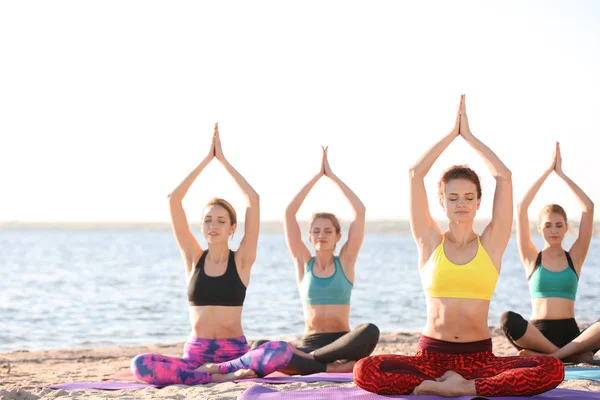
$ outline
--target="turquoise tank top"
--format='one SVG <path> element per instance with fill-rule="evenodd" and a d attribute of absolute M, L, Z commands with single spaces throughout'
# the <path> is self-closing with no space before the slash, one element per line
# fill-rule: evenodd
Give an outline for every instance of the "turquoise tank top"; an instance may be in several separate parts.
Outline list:
<path fill-rule="evenodd" d="M 529 279 L 529 289 L 531 298 L 547 298 L 554 297 L 575 300 L 578 287 L 578 277 L 572 260 L 568 252 L 565 251 L 569 266 L 563 270 L 556 272 L 546 269 L 542 264 L 542 253 L 540 252 L 536 261 L 536 265 Z"/>
<path fill-rule="evenodd" d="M 349 305 L 353 284 L 349 281 L 344 272 L 338 257 L 334 255 L 334 262 L 335 270 L 332 276 L 325 278 L 315 276 L 313 272 L 315 257 L 312 257 L 307 264 L 306 271 L 299 286 L 300 296 L 304 305 Z"/>

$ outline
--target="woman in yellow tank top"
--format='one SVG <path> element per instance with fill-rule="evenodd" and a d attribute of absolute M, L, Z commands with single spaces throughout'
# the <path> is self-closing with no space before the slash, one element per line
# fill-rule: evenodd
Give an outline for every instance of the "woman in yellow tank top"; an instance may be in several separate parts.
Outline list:
<path fill-rule="evenodd" d="M 354 379 L 357 385 L 368 391 L 385 394 L 406 394 L 456 396 L 502 396 L 539 394 L 558 386 L 565 376 L 562 361 L 552 357 L 496 357 L 492 352 L 492 343 L 488 323 L 489 304 L 499 275 L 501 260 L 511 234 L 512 222 L 512 183 L 511 172 L 492 151 L 471 133 L 467 118 L 464 94 L 461 98 L 454 129 L 424 154 L 410 170 L 410 209 L 412 233 L 419 249 L 419 268 L 426 297 L 427 321 L 419 341 L 419 347 L 415 356 L 391 355 L 372 356 L 359 361 L 354 367 Z M 446 170 L 438 185 L 439 201 L 448 219 L 448 229 L 444 234 L 430 215 L 424 178 L 436 160 L 452 141 L 460 135 L 485 161 L 496 181 L 492 218 L 480 237 L 473 231 L 473 222 L 481 200 L 481 187 L 477 173 L 465 166 L 453 166 Z"/>

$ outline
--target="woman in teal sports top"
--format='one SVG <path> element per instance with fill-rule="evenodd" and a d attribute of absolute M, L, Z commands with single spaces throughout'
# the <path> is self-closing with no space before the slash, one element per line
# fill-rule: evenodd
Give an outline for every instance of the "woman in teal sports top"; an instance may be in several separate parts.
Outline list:
<path fill-rule="evenodd" d="M 285 221 L 286 241 L 296 267 L 296 274 L 303 306 L 305 325 L 305 333 L 290 364 L 284 372 L 305 374 L 328 371 L 343 372 L 351 372 L 356 361 L 371 354 L 379 340 L 379 330 L 374 324 L 362 324 L 351 331 L 349 323 L 350 299 L 355 275 L 354 270 L 356 260 L 363 240 L 366 208 L 353 191 L 332 172 L 327 156 L 327 148 L 323 148 L 322 160 L 319 172 L 303 187 L 286 208 Z M 304 200 L 314 185 L 323 176 L 327 177 L 339 187 L 353 208 L 354 218 L 350 226 L 346 243 L 342 246 L 338 256 L 335 255 L 336 246 L 341 238 L 340 223 L 333 213 L 315 213 L 311 219 L 309 227 L 309 242 L 316 252 L 314 256 L 302 240 L 301 230 L 297 220 L 296 215 Z"/>
<path fill-rule="evenodd" d="M 593 332 L 600 331 L 599 326 L 581 335 L 574 317 L 576 295 L 579 277 L 592 237 L 594 204 L 584 192 L 563 171 L 559 144 L 557 142 L 552 164 L 530 188 L 518 206 L 517 229 L 518 248 L 529 282 L 529 288 L 532 301 L 532 313 L 530 323 L 520 315 L 511 311 L 504 313 L 501 318 L 501 325 L 507 337 L 518 350 L 520 355 L 547 354 L 573 361 L 591 361 L 595 350 L 600 344 L 600 335 L 589 335 Z M 555 204 L 545 206 L 540 213 L 537 227 L 544 240 L 544 248 L 539 252 L 531 240 L 528 209 L 535 195 L 553 170 L 562 179 L 576 196 L 582 208 L 582 213 L 578 237 L 569 250 L 565 251 L 561 245 L 568 228 L 567 216 L 563 208 Z M 579 343 L 577 353 L 563 351 L 557 355 L 556 351 L 572 342 Z"/>

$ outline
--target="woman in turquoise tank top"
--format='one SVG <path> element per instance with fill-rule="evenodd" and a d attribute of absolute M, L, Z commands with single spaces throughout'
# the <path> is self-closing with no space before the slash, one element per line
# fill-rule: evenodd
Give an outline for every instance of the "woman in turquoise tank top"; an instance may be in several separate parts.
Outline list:
<path fill-rule="evenodd" d="M 529 189 L 518 206 L 517 227 L 517 236 L 519 251 L 529 283 L 530 294 L 532 301 L 532 313 L 530 323 L 520 315 L 511 311 L 505 312 L 501 318 L 501 324 L 505 334 L 522 355 L 541 354 L 549 354 L 565 360 L 581 362 L 591 361 L 596 350 L 600 345 L 600 322 L 581 334 L 574 317 L 576 293 L 580 274 L 592 237 L 594 204 L 581 188 L 572 181 L 562 170 L 562 160 L 559 143 L 557 141 L 552 163 Z M 537 227 L 544 240 L 544 248 L 539 252 L 531 240 L 528 207 L 546 179 L 553 171 L 567 184 L 581 205 L 582 211 L 578 237 L 567 253 L 561 244 L 568 229 L 567 214 L 561 206 L 554 204 L 543 207 L 539 217 Z"/>
<path fill-rule="evenodd" d="M 371 354 L 379 340 L 379 330 L 374 324 L 362 324 L 351 331 L 349 323 L 350 300 L 354 279 L 354 266 L 363 240 L 365 220 L 365 206 L 351 189 L 332 172 L 327 156 L 327 148 L 323 148 L 320 170 L 299 192 L 287 207 L 285 217 L 285 233 L 288 246 L 296 267 L 296 274 L 304 310 L 305 334 L 300 343 L 296 347 L 294 357 L 283 372 L 297 374 L 307 374 L 319 372 L 351 372 L 356 361 Z M 335 256 L 334 251 L 341 237 L 341 231 L 338 219 L 332 213 L 318 213 L 313 215 L 309 227 L 309 241 L 315 251 L 315 257 L 304 243 L 296 215 L 306 197 L 315 184 L 324 176 L 328 178 L 341 189 L 354 211 L 354 218 L 350 226 L 346 243 L 341 248 L 339 256 Z"/>

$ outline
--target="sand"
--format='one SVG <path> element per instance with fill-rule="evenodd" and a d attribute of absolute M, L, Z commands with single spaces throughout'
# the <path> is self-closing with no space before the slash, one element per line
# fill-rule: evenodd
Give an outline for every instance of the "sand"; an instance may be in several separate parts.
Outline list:
<path fill-rule="evenodd" d="M 66 383 L 100 381 L 127 369 L 131 358 L 138 354 L 150 352 L 178 356 L 182 354 L 183 342 L 175 344 L 134 347 L 122 347 L 64 350 L 38 351 L 17 351 L 0 354 L 0 399 L 52 399 L 65 397 L 83 399 L 151 399 L 158 398 L 181 399 L 234 399 L 246 389 L 256 383 L 225 383 L 190 386 L 171 386 L 161 389 L 147 388 L 139 390 L 120 390 L 116 391 L 96 390 L 80 390 L 68 391 L 43 388 L 47 385 Z M 419 333 L 415 332 L 383 333 L 374 354 L 399 354 L 412 355 L 416 350 Z M 492 333 L 495 355 L 508 356 L 516 354 L 514 349 L 497 328 L 492 328 Z M 353 383 L 295 383 L 293 384 L 269 385 L 279 390 L 289 390 L 336 386 L 353 386 Z M 570 380 L 562 383 L 559 387 L 582 390 L 600 391 L 600 382 L 584 380 Z"/>

